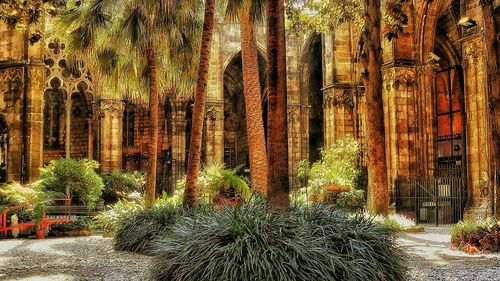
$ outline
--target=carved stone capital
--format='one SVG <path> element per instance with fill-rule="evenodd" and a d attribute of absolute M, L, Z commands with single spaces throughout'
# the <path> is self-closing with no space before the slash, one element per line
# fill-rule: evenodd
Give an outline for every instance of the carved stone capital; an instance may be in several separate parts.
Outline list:
<path fill-rule="evenodd" d="M 101 117 L 122 118 L 123 116 L 124 106 L 125 106 L 124 102 L 120 100 L 110 99 L 101 99 L 100 101 L 99 116 Z"/>

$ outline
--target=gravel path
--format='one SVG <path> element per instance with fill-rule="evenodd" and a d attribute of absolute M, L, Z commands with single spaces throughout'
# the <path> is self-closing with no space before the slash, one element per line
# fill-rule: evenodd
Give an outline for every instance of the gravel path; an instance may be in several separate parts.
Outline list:
<path fill-rule="evenodd" d="M 52 280 L 143 280 L 151 257 L 140 255 L 113 251 L 111 244 L 111 239 L 98 236 L 91 237 L 65 238 L 38 240 L 0 240 L 0 280 L 27 280 L 31 281 Z M 500 255 L 472 255 L 450 250 L 450 237 L 446 230 L 430 228 L 423 233 L 409 234 L 402 234 L 399 238 L 400 245 L 410 254 L 410 276 L 409 280 L 420 281 L 463 280 L 486 281 L 500 280 Z"/>
<path fill-rule="evenodd" d="M 458 280 L 489 281 L 500 280 L 500 255 L 490 255 L 482 254 L 472 255 L 456 251 L 452 251 L 450 247 L 450 237 L 448 230 L 427 228 L 425 232 L 421 233 L 401 235 L 399 241 L 403 248 L 406 249 L 410 256 L 410 280 L 421 281 L 425 281 Z"/>
<path fill-rule="evenodd" d="M 0 240 L 0 280 L 28 280 L 32 281 L 49 280 L 141 280 L 145 273 L 150 258 L 146 256 L 113 251 L 110 239 L 97 236 L 89 237 L 61 238 L 39 240 L 30 239 L 8 240 Z"/>

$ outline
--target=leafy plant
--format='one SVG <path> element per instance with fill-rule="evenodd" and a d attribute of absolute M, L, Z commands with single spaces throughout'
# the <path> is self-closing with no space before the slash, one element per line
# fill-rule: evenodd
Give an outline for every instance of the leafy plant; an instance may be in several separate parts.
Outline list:
<path fill-rule="evenodd" d="M 78 217 L 74 219 L 70 222 L 64 223 L 55 223 L 51 225 L 51 232 L 57 231 L 60 232 L 77 231 L 86 230 L 90 230 L 90 229 L 92 225 L 92 218 L 83 216 L 85 217 Z"/>
<path fill-rule="evenodd" d="M 116 233 L 114 237 L 114 246 L 115 250 L 148 254 L 150 252 L 152 243 L 163 236 L 184 212 L 182 208 L 158 205 L 149 208 L 143 209 L 133 214 L 119 222 Z"/>
<path fill-rule="evenodd" d="M 350 216 L 326 206 L 315 205 L 308 209 L 296 208 L 290 213 L 274 213 L 265 204 L 250 202 L 235 208 L 227 207 L 218 212 L 208 210 L 181 218 L 164 238 L 155 245 L 153 261 L 150 268 L 150 275 L 153 280 L 383 280 L 404 280 L 406 270 L 404 252 L 398 247 L 391 230 L 373 223 L 370 219 L 359 215 Z"/>
<path fill-rule="evenodd" d="M 41 169 L 41 175 L 42 185 L 45 190 L 68 193 L 76 193 L 85 203 L 89 209 L 94 209 L 97 202 L 101 199 L 101 195 L 104 188 L 103 182 L 101 178 L 95 171 L 100 165 L 95 161 L 86 159 L 79 160 L 71 159 L 60 159 L 51 162 L 49 165 Z"/>
<path fill-rule="evenodd" d="M 423 227 L 419 227 L 414 220 L 410 219 L 403 215 L 399 214 L 392 214 L 386 217 L 380 215 L 374 216 L 369 214 L 365 214 L 365 216 L 372 218 L 375 223 L 382 225 L 382 226 L 391 230 L 395 232 L 418 232 L 423 231 Z"/>
<path fill-rule="evenodd" d="M 460 222 L 452 226 L 451 233 L 452 236 L 451 241 L 453 247 L 470 253 L 489 252 L 500 252 L 500 222 L 493 218 L 488 218 L 488 219 L 476 221 L 466 220 Z"/>
<path fill-rule="evenodd" d="M 365 203 L 365 192 L 362 190 L 351 189 L 351 190 L 347 192 L 339 193 L 336 197 L 336 201 L 337 205 L 343 208 L 353 210 L 358 210 L 362 209 Z"/>
<path fill-rule="evenodd" d="M 146 176 L 142 173 L 137 171 L 131 172 L 125 172 L 115 171 L 110 174 L 103 175 L 103 181 L 105 187 L 103 191 L 103 197 L 106 202 L 115 202 L 121 199 L 126 198 L 131 199 L 131 197 L 136 198 L 135 193 L 137 193 L 142 197 L 144 196 L 145 192 Z"/>
<path fill-rule="evenodd" d="M 321 151 L 321 159 L 311 165 L 308 161 L 300 161 L 298 172 L 299 177 L 307 181 L 307 187 L 312 194 L 323 194 L 326 192 L 324 188 L 329 185 L 346 186 L 353 188 L 355 187 L 356 178 L 358 177 L 359 171 L 357 168 L 357 162 L 360 150 L 358 142 L 351 137 L 349 136 L 345 138 L 337 141 L 330 149 Z"/>
<path fill-rule="evenodd" d="M 124 199 L 119 201 L 111 207 L 112 208 L 97 215 L 94 219 L 94 228 L 102 230 L 104 236 L 113 236 L 116 232 L 119 224 L 124 220 L 138 212 L 143 210 L 143 206 L 140 202 Z"/>

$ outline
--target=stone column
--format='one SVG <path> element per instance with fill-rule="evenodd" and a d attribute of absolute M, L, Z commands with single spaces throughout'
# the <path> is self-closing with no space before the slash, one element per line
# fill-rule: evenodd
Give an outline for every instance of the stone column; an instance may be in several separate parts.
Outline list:
<path fill-rule="evenodd" d="M 72 104 L 71 95 L 68 95 L 68 97 L 65 103 L 65 125 L 66 129 L 65 142 L 65 157 L 70 159 L 71 155 L 71 122 Z"/>
<path fill-rule="evenodd" d="M 386 136 L 386 145 L 387 173 L 391 198 L 395 187 L 395 180 L 399 177 L 408 177 L 417 175 L 416 164 L 417 153 L 415 149 L 415 133 L 416 129 L 415 124 L 415 72 L 413 67 L 398 67 L 392 66 L 383 69 L 383 93 L 385 130 Z"/>
<path fill-rule="evenodd" d="M 185 175 L 186 159 L 186 149 L 189 144 L 186 143 L 186 111 L 187 101 L 171 101 L 172 115 L 172 134 L 171 138 L 172 152 L 172 170 L 173 174 L 174 184 Z"/>
<path fill-rule="evenodd" d="M 39 170 L 42 164 L 43 156 L 43 103 L 44 91 L 43 93 L 45 74 L 45 66 L 40 62 L 33 62 L 28 68 L 29 81 L 26 107 L 27 114 L 26 118 L 27 136 L 25 152 L 26 162 L 26 181 L 30 182 L 38 179 L 39 175 Z"/>
<path fill-rule="evenodd" d="M 467 137 L 466 149 L 467 157 L 467 170 L 469 185 L 469 194 L 470 200 L 463 218 L 470 219 L 480 219 L 492 215 L 493 199 L 493 190 L 490 189 L 487 181 L 491 170 L 490 162 L 494 160 L 489 159 L 491 144 L 488 121 L 489 115 L 487 82 L 488 80 L 487 74 L 486 55 L 483 48 L 482 36 L 477 35 L 466 38 L 462 44 L 463 52 L 464 85 L 465 91 L 465 105 L 467 116 L 467 125 L 466 123 Z"/>
<path fill-rule="evenodd" d="M 289 180 L 291 188 L 297 188 L 301 185 L 297 176 L 298 164 L 301 159 L 301 129 L 301 106 L 297 104 L 289 104 L 287 112 L 288 116 L 288 137 L 289 171 Z"/>
<path fill-rule="evenodd" d="M 101 172 L 108 173 L 118 170 L 121 170 L 122 164 L 122 156 L 123 150 L 122 146 L 123 116 L 124 104 L 121 100 L 107 99 L 102 99 L 100 102 L 100 116 L 99 114 L 100 122 L 100 152 Z"/>
<path fill-rule="evenodd" d="M 325 91 L 323 103 L 324 113 L 324 130 L 325 148 L 331 148 L 337 140 L 344 138 L 349 135 L 354 138 L 354 120 L 353 116 L 354 112 L 354 89 L 338 87 L 338 88 L 333 87 Z"/>
<path fill-rule="evenodd" d="M 93 153 L 94 149 L 93 144 L 94 146 L 93 139 L 93 120 L 92 118 L 88 118 L 88 143 L 87 158 L 90 160 L 94 159 L 93 158 Z"/>
<path fill-rule="evenodd" d="M 311 106 L 309 105 L 302 105 L 300 109 L 301 109 L 301 120 L 300 125 L 302 134 L 301 137 L 301 159 L 309 160 L 309 116 L 311 108 Z"/>
<path fill-rule="evenodd" d="M 211 101 L 207 103 L 206 111 L 205 138 L 205 145 L 206 159 L 207 163 L 214 162 L 224 162 L 224 103 L 221 101 Z"/>

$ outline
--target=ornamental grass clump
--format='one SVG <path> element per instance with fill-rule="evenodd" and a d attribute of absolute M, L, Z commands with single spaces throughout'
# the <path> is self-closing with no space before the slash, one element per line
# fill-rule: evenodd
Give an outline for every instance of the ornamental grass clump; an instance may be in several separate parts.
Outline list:
<path fill-rule="evenodd" d="M 168 231 L 171 227 L 184 212 L 182 208 L 164 205 L 159 207 L 158 205 L 143 209 L 133 214 L 119 223 L 117 230 L 114 237 L 114 246 L 115 250 L 148 254 L 151 249 L 151 243 L 157 239 L 162 237 L 163 234 Z"/>
<path fill-rule="evenodd" d="M 326 206 L 314 206 L 309 209 L 297 208 L 288 213 L 274 213 L 265 204 L 250 202 L 235 208 L 227 207 L 217 212 L 208 210 L 180 219 L 164 237 L 154 245 L 154 257 L 150 270 L 150 277 L 154 280 L 341 280 L 403 280 L 405 276 L 405 257 L 402 251 L 397 245 L 391 231 L 372 223 L 371 219 L 360 216 L 350 216 Z"/>

